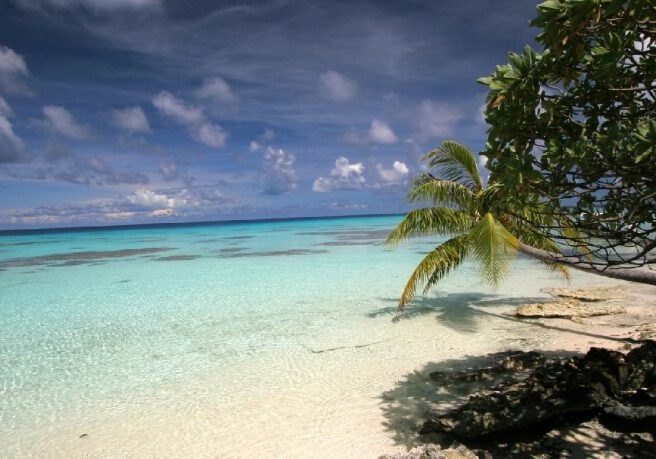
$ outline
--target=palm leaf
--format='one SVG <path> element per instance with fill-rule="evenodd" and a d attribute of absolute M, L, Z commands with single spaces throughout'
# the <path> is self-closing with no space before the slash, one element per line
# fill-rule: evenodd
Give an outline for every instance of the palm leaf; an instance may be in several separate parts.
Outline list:
<path fill-rule="evenodd" d="M 390 245 L 395 245 L 412 237 L 432 235 L 451 235 L 464 233 L 470 229 L 472 224 L 472 220 L 470 216 L 463 212 L 457 210 L 441 207 L 427 208 L 417 209 L 409 212 L 388 237 L 385 244 Z"/>
<path fill-rule="evenodd" d="M 452 141 L 445 141 L 440 146 L 426 154 L 425 159 L 429 160 L 429 166 L 437 170 L 441 178 L 450 181 L 457 182 L 468 187 L 476 192 L 481 190 L 483 186 L 479 172 L 476 158 L 473 152 L 463 145 Z"/>
<path fill-rule="evenodd" d="M 412 189 L 408 195 L 408 201 L 413 202 L 427 201 L 435 205 L 456 207 L 469 213 L 472 213 L 476 207 L 476 196 L 468 187 L 456 182 L 439 180 L 429 174 L 423 174 L 416 179 Z"/>
<path fill-rule="evenodd" d="M 459 266 L 466 257 L 468 250 L 468 235 L 461 235 L 448 240 L 437 247 L 427 255 L 424 258 L 415 269 L 408 281 L 405 287 L 398 305 L 399 311 L 403 311 L 404 307 L 410 302 L 415 295 L 418 285 L 424 283 L 424 294 L 434 285 L 451 271 Z"/>
<path fill-rule="evenodd" d="M 480 267 L 483 280 L 491 286 L 496 287 L 502 278 L 507 275 L 510 269 L 510 263 L 519 248 L 519 240 L 508 231 L 502 224 L 497 221 L 491 213 L 486 213 L 476 224 L 469 233 L 469 239 L 472 246 L 472 254 L 474 259 Z"/>

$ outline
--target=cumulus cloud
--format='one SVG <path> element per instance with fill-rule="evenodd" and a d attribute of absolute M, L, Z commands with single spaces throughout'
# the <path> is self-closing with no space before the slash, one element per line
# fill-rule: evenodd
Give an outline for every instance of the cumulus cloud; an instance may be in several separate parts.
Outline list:
<path fill-rule="evenodd" d="M 251 152 L 255 152 L 259 151 L 262 147 L 262 145 L 258 142 L 254 140 L 250 142 L 249 147 L 249 151 Z"/>
<path fill-rule="evenodd" d="M 398 137 L 389 125 L 385 122 L 374 118 L 371 122 L 369 130 L 369 137 L 373 143 L 390 144 L 398 142 Z"/>
<path fill-rule="evenodd" d="M 45 117 L 46 126 L 51 130 L 66 137 L 78 140 L 88 139 L 91 135 L 90 130 L 88 127 L 78 124 L 74 119 L 71 113 L 63 107 L 59 106 L 48 105 L 43 107 L 42 111 Z"/>
<path fill-rule="evenodd" d="M 239 97 L 236 95 L 227 81 L 220 77 L 205 79 L 200 88 L 196 92 L 196 96 L 201 99 L 206 99 L 225 104 L 235 104 L 239 102 Z"/>
<path fill-rule="evenodd" d="M 226 145 L 227 134 L 220 125 L 213 123 L 208 120 L 201 107 L 197 107 L 187 103 L 182 100 L 177 98 L 168 91 L 162 91 L 152 99 L 153 105 L 164 115 L 181 125 L 185 126 L 194 140 L 207 146 L 213 148 L 220 148 Z"/>
<path fill-rule="evenodd" d="M 2 217 L 13 224 L 30 225 L 48 225 L 113 223 L 118 220 L 123 220 L 139 218 L 144 219 L 179 217 L 206 216 L 220 208 L 226 208 L 234 205 L 234 201 L 225 197 L 215 186 L 206 186 L 192 189 L 185 188 L 177 189 L 159 189 L 139 188 L 125 195 L 114 198 L 106 198 L 54 206 L 41 206 L 35 209 L 6 211 Z"/>
<path fill-rule="evenodd" d="M 138 189 L 132 194 L 127 196 L 126 200 L 128 203 L 141 208 L 153 209 L 174 208 L 177 206 L 182 206 L 187 204 L 187 201 L 183 199 L 177 199 L 170 197 L 165 194 L 156 192 L 148 189 Z"/>
<path fill-rule="evenodd" d="M 378 172 L 379 178 L 381 183 L 385 185 L 393 185 L 402 183 L 408 178 L 409 172 L 407 165 L 403 162 L 395 161 L 390 169 L 385 169 L 382 164 L 377 164 L 376 168 Z"/>
<path fill-rule="evenodd" d="M 252 140 L 249 145 L 249 150 L 252 154 L 259 151 L 263 148 L 263 143 L 270 142 L 274 140 L 275 136 L 275 130 L 267 128 L 263 132 L 258 138 L 260 141 L 256 140 Z"/>
<path fill-rule="evenodd" d="M 10 48 L 0 45 L 0 89 L 10 94 L 27 95 L 32 94 L 25 82 L 25 78 L 29 76 L 28 68 L 23 57 Z"/>
<path fill-rule="evenodd" d="M 447 104 L 434 102 L 429 100 L 424 100 L 419 107 L 417 114 L 417 125 L 420 136 L 429 138 L 440 137 L 451 135 L 454 125 L 464 117 L 463 113 L 458 109 Z"/>
<path fill-rule="evenodd" d="M 266 194 L 274 195 L 287 193 L 296 190 L 297 186 L 299 180 L 294 168 L 295 156 L 282 149 L 276 149 L 269 147 L 265 153 L 264 158 L 265 171 L 264 190 Z"/>
<path fill-rule="evenodd" d="M 7 163 L 22 162 L 25 158 L 24 144 L 21 138 L 14 132 L 12 123 L 8 118 L 8 116 L 0 115 L 0 164 Z"/>
<path fill-rule="evenodd" d="M 318 192 L 327 192 L 342 189 L 355 190 L 363 188 L 366 183 L 366 178 L 363 176 L 365 168 L 361 162 L 357 163 L 350 163 L 348 158 L 341 156 L 335 162 L 335 166 L 330 172 L 330 176 L 326 178 L 322 177 L 317 178 L 313 184 L 313 191 Z"/>
<path fill-rule="evenodd" d="M 326 98 L 338 102 L 342 102 L 350 100 L 354 98 L 357 92 L 358 87 L 356 82 L 347 78 L 339 72 L 331 70 L 321 74 L 319 77 L 319 86 L 321 94 Z"/>
<path fill-rule="evenodd" d="M 9 118 L 13 117 L 13 110 L 3 97 L 0 96 L 0 164 L 20 162 L 24 161 L 26 157 L 23 140 L 14 132 L 13 125 Z"/>
<path fill-rule="evenodd" d="M 373 144 L 392 144 L 398 142 L 398 137 L 388 123 L 378 119 L 373 119 L 370 124 L 369 129 L 365 132 L 352 130 L 347 133 L 344 138 L 346 142 L 354 145 Z"/>
<path fill-rule="evenodd" d="M 13 110 L 2 96 L 0 96 L 0 116 L 10 117 L 13 116 Z"/>
<path fill-rule="evenodd" d="M 167 91 L 160 91 L 152 100 L 153 105 L 162 113 L 180 124 L 187 125 L 191 125 L 205 121 L 205 117 L 202 108 L 193 106 L 177 98 Z"/>
<path fill-rule="evenodd" d="M 128 107 L 121 109 L 112 110 L 110 115 L 112 124 L 116 127 L 132 133 L 147 133 L 151 131 L 150 125 L 146 116 L 143 110 L 140 106 L 134 106 L 132 107 Z"/>
<path fill-rule="evenodd" d="M 204 122 L 198 126 L 193 127 L 191 131 L 191 135 L 193 139 L 210 147 L 215 148 L 225 147 L 227 136 L 226 132 L 217 124 L 208 122 Z"/>

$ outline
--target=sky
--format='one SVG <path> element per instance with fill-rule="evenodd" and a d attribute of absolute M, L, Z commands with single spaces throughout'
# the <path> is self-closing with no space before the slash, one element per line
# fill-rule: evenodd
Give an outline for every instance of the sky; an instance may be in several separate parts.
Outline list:
<path fill-rule="evenodd" d="M 0 229 L 8 229 L 392 213 L 408 210 L 405 198 L 411 178 L 422 171 L 422 156 L 445 139 L 456 140 L 479 152 L 484 146 L 487 128 L 482 113 L 486 91 L 476 80 L 507 61 L 507 53 L 532 43 L 537 31 L 529 27 L 537 2 L 529 0 L 352 0 L 348 1 L 284 0 L 259 1 L 171 0 L 3 0 L 0 4 Z"/>

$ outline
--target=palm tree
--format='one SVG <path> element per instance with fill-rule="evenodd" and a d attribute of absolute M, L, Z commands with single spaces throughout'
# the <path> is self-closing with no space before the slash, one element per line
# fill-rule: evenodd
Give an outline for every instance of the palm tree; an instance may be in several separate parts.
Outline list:
<path fill-rule="evenodd" d="M 385 244 L 394 245 L 412 237 L 437 235 L 450 237 L 428 254 L 418 265 L 408 280 L 399 302 L 400 311 L 414 298 L 418 285 L 424 284 L 424 294 L 439 281 L 469 258 L 479 266 L 483 281 L 495 288 L 508 273 L 513 259 L 517 252 L 527 246 L 553 254 L 563 255 L 555 240 L 534 229 L 549 225 L 553 217 L 536 209 L 504 209 L 499 185 L 484 186 L 475 156 L 469 148 L 452 141 L 445 141 L 440 146 L 426 154 L 425 158 L 432 173 L 424 173 L 416 178 L 408 197 L 411 202 L 428 202 L 433 206 L 410 211 L 388 238 Z M 551 260 L 541 260 L 548 268 L 570 278 L 566 267 Z"/>

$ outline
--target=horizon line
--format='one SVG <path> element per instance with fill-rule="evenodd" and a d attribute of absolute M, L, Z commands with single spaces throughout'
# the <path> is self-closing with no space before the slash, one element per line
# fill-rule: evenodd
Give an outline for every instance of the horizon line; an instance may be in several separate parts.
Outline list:
<path fill-rule="evenodd" d="M 272 218 L 252 219 L 240 219 L 201 221 L 175 222 L 145 223 L 141 223 L 114 225 L 95 225 L 64 227 L 13 229 L 0 229 L 0 236 L 23 235 L 45 233 L 68 232 L 100 231 L 117 229 L 132 229 L 152 227 L 168 227 L 214 225 L 224 224 L 257 223 L 261 223 L 281 221 L 306 220 L 337 219 L 363 217 L 376 217 L 404 215 L 407 212 L 397 212 L 393 213 L 355 214 L 328 216 L 277 217 Z"/>

